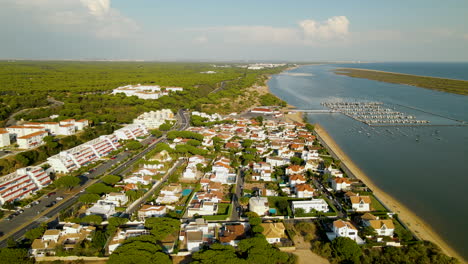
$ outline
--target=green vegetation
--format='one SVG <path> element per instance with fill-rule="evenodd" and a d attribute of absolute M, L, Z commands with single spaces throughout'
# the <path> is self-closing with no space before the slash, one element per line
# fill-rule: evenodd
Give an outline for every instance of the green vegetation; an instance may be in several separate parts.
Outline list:
<path fill-rule="evenodd" d="M 370 195 L 371 201 L 371 207 L 373 211 L 386 212 L 387 212 L 387 211 L 383 205 L 376 199 L 374 195 Z"/>
<path fill-rule="evenodd" d="M 24 237 L 30 240 L 31 242 L 38 238 L 40 238 L 46 230 L 46 225 L 42 225 L 40 226 L 29 230 L 25 233 Z"/>
<path fill-rule="evenodd" d="M 78 201 L 84 204 L 89 204 L 97 202 L 100 198 L 101 197 L 97 194 L 93 194 L 89 193 L 91 194 L 84 194 L 79 197 Z"/>
<path fill-rule="evenodd" d="M 103 183 L 95 183 L 87 188 L 86 190 L 88 193 L 101 195 L 106 194 L 117 190 L 114 188 Z"/>
<path fill-rule="evenodd" d="M 193 254 L 192 258 L 194 263 L 199 264 L 215 264 L 219 263 L 228 264 L 246 264 L 250 263 L 261 264 L 272 264 L 276 263 L 289 264 L 295 263 L 296 259 L 294 255 L 279 251 L 279 250 L 271 245 L 261 235 L 251 238 L 245 239 L 239 242 L 237 249 L 231 246 L 226 246 L 219 244 L 214 244 L 207 248 Z"/>
<path fill-rule="evenodd" d="M 120 126 L 109 124 L 103 124 L 91 128 L 87 128 L 79 134 L 65 137 L 55 140 L 50 137 L 46 139 L 46 144 L 35 149 L 22 152 L 16 155 L 1 159 L 0 160 L 0 175 L 4 175 L 13 172 L 18 168 L 32 165 L 40 163 L 46 160 L 48 157 L 56 154 L 63 150 L 71 148 L 102 135 L 110 134 Z"/>
<path fill-rule="evenodd" d="M 468 95 L 468 81 L 430 77 L 413 75 L 396 73 L 377 71 L 364 69 L 346 68 L 340 68 L 335 70 L 335 73 L 339 75 L 343 75 L 351 77 L 360 78 L 390 83 L 403 84 L 445 92 L 463 95 Z"/>
<path fill-rule="evenodd" d="M 259 99 L 260 99 L 260 103 L 264 106 L 279 106 L 283 107 L 287 106 L 287 103 L 272 94 L 268 93 L 268 94 L 261 95 Z"/>
<path fill-rule="evenodd" d="M 167 133 L 167 138 L 170 140 L 174 140 L 175 138 L 194 139 L 199 141 L 203 141 L 203 135 L 194 132 L 188 131 L 171 131 Z"/>
<path fill-rule="evenodd" d="M 149 228 L 151 233 L 155 238 L 159 240 L 163 239 L 168 235 L 173 233 L 179 230 L 180 226 L 180 220 L 164 217 L 154 217 L 152 218 L 147 218 L 145 222 L 145 227 Z"/>
<path fill-rule="evenodd" d="M 444 255 L 440 249 L 435 245 L 426 241 L 408 245 L 401 247 L 364 248 L 359 247 L 355 242 L 348 238 L 336 238 L 332 243 L 326 242 L 315 241 L 311 243 L 311 250 L 325 258 L 329 259 L 331 263 L 360 263 L 364 264 L 379 263 L 403 263 L 407 264 L 418 263 L 434 263 L 455 264 L 460 263 L 457 259 Z"/>
<path fill-rule="evenodd" d="M 151 235 L 143 235 L 141 236 L 135 237 L 127 239 L 122 245 L 117 248 L 109 258 L 107 263 L 114 264 L 125 264 L 144 263 L 149 264 L 153 263 L 164 264 L 171 264 L 172 262 L 168 255 L 162 252 L 163 248 L 159 244 L 157 238 Z"/>
<path fill-rule="evenodd" d="M 34 259 L 29 258 L 28 250 L 27 249 L 19 248 L 3 248 L 1 249 L 0 250 L 0 263 L 11 264 L 25 264 L 34 263 Z"/>
<path fill-rule="evenodd" d="M 142 143 L 138 142 L 140 141 L 135 140 L 131 140 L 125 144 L 125 147 L 129 150 L 137 150 L 142 148 L 143 147 Z"/>
<path fill-rule="evenodd" d="M 79 185 L 80 181 L 81 180 L 77 177 L 71 176 L 63 176 L 54 181 L 54 185 L 59 188 L 70 189 L 74 187 Z"/>
<path fill-rule="evenodd" d="M 210 64 L 185 63 L 129 62 L 65 62 L 61 61 L 53 62 L 18 61 L 12 62 L 2 61 L 0 65 L 0 80 L 2 84 L 0 102 L 0 122 L 4 121 L 12 114 L 23 109 L 31 109 L 16 116 L 26 120 L 44 118 L 57 113 L 61 119 L 72 118 L 84 118 L 92 120 L 96 124 L 100 122 L 127 123 L 143 112 L 158 109 L 163 106 L 174 109 L 184 108 L 201 109 L 202 105 L 220 103 L 222 98 L 234 98 L 244 93 L 244 88 L 249 87 L 258 82 L 263 82 L 265 74 L 279 73 L 284 67 L 254 71 L 249 71 L 243 68 L 233 67 L 216 69 L 216 73 L 211 75 L 199 73 L 213 68 Z M 165 96 L 157 100 L 145 100 L 134 97 L 127 97 L 123 95 L 109 95 L 110 90 L 123 85 L 139 83 L 144 84 L 155 84 L 163 86 L 178 86 L 183 87 L 184 91 Z M 212 93 L 222 82 L 231 79 L 220 92 Z M 65 104 L 51 104 L 51 97 Z M 29 100 L 22 100 L 26 95 Z M 33 108 L 44 107 L 40 109 Z"/>
<path fill-rule="evenodd" d="M 103 179 L 101 179 L 105 184 L 110 185 L 114 185 L 121 180 L 121 177 L 117 175 L 107 175 L 101 178 Z"/>
<path fill-rule="evenodd" d="M 215 215 L 207 215 L 202 217 L 206 220 L 224 220 L 228 218 L 232 209 L 230 204 L 223 204 L 219 203 L 218 206 L 217 214 Z"/>

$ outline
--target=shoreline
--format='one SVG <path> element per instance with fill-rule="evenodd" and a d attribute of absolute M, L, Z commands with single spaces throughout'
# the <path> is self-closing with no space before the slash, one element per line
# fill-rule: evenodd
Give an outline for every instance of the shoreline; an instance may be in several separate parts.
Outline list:
<path fill-rule="evenodd" d="M 369 187 L 373 191 L 375 196 L 388 208 L 398 215 L 399 219 L 409 228 L 412 233 L 422 240 L 426 240 L 431 242 L 438 246 L 442 251 L 449 256 L 457 258 L 462 263 L 466 263 L 466 260 L 442 238 L 422 219 L 395 198 L 385 192 L 374 184 L 370 178 L 359 168 L 339 146 L 323 127 L 318 124 L 314 124 L 316 133 L 322 142 L 325 143 L 347 169 L 358 179 L 359 179 Z"/>
<path fill-rule="evenodd" d="M 459 81 L 468 82 L 468 80 L 458 79 L 441 77 L 437 77 L 425 75 L 420 75 L 401 73 L 397 72 L 385 71 L 377 70 L 362 68 L 357 68 L 347 67 L 345 68 L 336 68 L 335 70 L 337 71 L 349 69 L 356 70 L 368 71 L 373 72 L 385 73 L 402 75 L 418 77 L 423 77 L 439 79 L 444 79 L 448 80 Z"/>

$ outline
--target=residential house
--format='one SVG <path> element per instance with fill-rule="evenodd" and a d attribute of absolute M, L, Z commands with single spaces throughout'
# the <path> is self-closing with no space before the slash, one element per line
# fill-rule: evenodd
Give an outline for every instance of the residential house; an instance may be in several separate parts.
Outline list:
<path fill-rule="evenodd" d="M 182 186 L 179 184 L 173 183 L 163 187 L 160 192 L 160 194 L 156 200 L 156 203 L 169 204 L 170 204 L 174 203 L 178 201 L 182 195 Z"/>
<path fill-rule="evenodd" d="M 298 174 L 294 174 L 289 176 L 289 183 L 290 187 L 293 187 L 299 184 L 304 184 L 306 183 L 306 179 L 305 179 L 304 175 Z"/>
<path fill-rule="evenodd" d="M 182 224 L 180 231 L 179 238 L 181 242 L 181 247 L 186 249 L 191 252 L 195 252 L 201 249 L 203 244 L 209 245 L 215 242 L 216 232 L 218 225 L 217 223 L 208 223 L 202 218 L 198 218 L 193 222 L 186 224 Z"/>
<path fill-rule="evenodd" d="M 392 220 L 390 219 L 380 219 L 376 219 L 368 220 L 364 220 L 363 222 L 365 226 L 369 226 L 373 228 L 378 236 L 388 236 L 393 237 L 394 233 L 395 227 Z"/>
<path fill-rule="evenodd" d="M 142 225 L 141 225 L 134 227 L 122 228 L 118 228 L 116 233 L 108 245 L 108 250 L 109 254 L 112 254 L 125 240 L 130 238 L 133 237 L 137 237 L 143 235 L 148 235 L 151 233 Z"/>
<path fill-rule="evenodd" d="M 281 157 L 275 156 L 268 156 L 267 155 L 266 162 L 271 164 L 272 167 L 282 166 L 288 164 L 289 162 L 289 160 Z"/>
<path fill-rule="evenodd" d="M 281 222 L 276 222 L 271 223 L 263 223 L 259 224 L 263 227 L 262 235 L 263 234 L 268 242 L 268 243 L 272 244 L 279 243 L 283 240 L 281 239 L 286 239 L 287 237 L 285 234 L 285 227 L 283 223 Z"/>
<path fill-rule="evenodd" d="M 350 199 L 352 206 L 352 207 L 355 211 L 360 212 L 370 211 L 371 199 L 369 196 L 362 196 L 356 195 L 358 196 L 351 196 Z"/>
<path fill-rule="evenodd" d="M 128 203 L 128 198 L 125 193 L 113 192 L 110 193 L 106 194 L 105 199 L 103 199 L 107 202 L 110 202 L 115 204 L 116 206 L 120 207 Z"/>
<path fill-rule="evenodd" d="M 40 257 L 52 255 L 55 255 L 56 248 L 60 246 L 66 250 L 70 250 L 80 243 L 85 240 L 91 240 L 92 234 L 95 230 L 95 227 L 91 226 L 82 226 L 78 224 L 70 223 L 65 223 L 62 230 L 56 229 L 50 229 L 45 231 L 41 238 L 34 240 L 31 246 L 29 253 L 34 257 Z"/>
<path fill-rule="evenodd" d="M 289 165 L 291 166 L 287 167 L 285 171 L 286 175 L 300 174 L 305 172 L 305 168 L 304 166 L 294 165 Z"/>
<path fill-rule="evenodd" d="M 138 218 L 142 221 L 143 221 L 147 218 L 154 217 L 160 217 L 164 216 L 167 212 L 167 207 L 164 205 L 153 205 L 145 204 L 141 206 L 141 207 L 138 211 Z"/>
<path fill-rule="evenodd" d="M 86 215 L 99 215 L 106 219 L 115 214 L 116 212 L 116 205 L 114 202 L 110 202 L 103 200 L 98 200 L 94 205 L 86 210 Z"/>
<path fill-rule="evenodd" d="M 256 213 L 260 216 L 264 216 L 264 215 L 268 214 L 269 209 L 268 200 L 266 197 L 251 197 L 249 200 L 249 210 Z"/>
<path fill-rule="evenodd" d="M 296 196 L 298 198 L 309 198 L 313 197 L 314 193 L 314 190 L 310 184 L 307 184 L 304 183 L 300 184 L 296 184 L 294 188 L 295 188 Z"/>
<path fill-rule="evenodd" d="M 351 181 L 349 179 L 345 178 L 335 177 L 330 180 L 332 189 L 336 191 L 344 191 L 348 190 L 351 185 Z"/>
<path fill-rule="evenodd" d="M 249 224 L 243 223 L 236 223 L 234 224 L 223 224 L 223 225 L 219 230 L 219 240 L 221 244 L 226 245 L 237 246 L 240 240 L 246 238 L 246 226 Z"/>
<path fill-rule="evenodd" d="M 347 237 L 357 242 L 361 240 L 358 235 L 358 231 L 356 227 L 350 222 L 342 220 L 337 220 L 333 222 L 333 231 L 337 238 L 338 237 Z"/>

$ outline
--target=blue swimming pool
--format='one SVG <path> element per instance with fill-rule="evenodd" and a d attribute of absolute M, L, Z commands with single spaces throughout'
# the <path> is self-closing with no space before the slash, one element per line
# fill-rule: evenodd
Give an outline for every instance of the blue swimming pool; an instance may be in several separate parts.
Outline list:
<path fill-rule="evenodd" d="M 182 191 L 182 195 L 185 196 L 189 195 L 192 191 L 191 189 L 185 189 Z"/>

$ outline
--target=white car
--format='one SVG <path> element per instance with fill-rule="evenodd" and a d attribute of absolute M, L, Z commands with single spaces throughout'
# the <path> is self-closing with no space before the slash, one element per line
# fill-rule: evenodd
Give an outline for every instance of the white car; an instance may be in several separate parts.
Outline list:
<path fill-rule="evenodd" d="M 55 198 L 57 199 L 55 200 L 61 200 L 65 199 L 61 196 L 59 196 Z"/>

